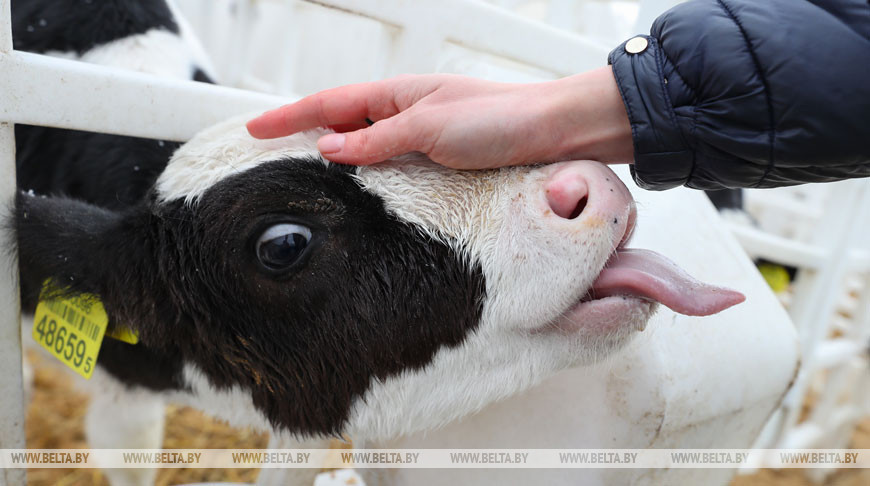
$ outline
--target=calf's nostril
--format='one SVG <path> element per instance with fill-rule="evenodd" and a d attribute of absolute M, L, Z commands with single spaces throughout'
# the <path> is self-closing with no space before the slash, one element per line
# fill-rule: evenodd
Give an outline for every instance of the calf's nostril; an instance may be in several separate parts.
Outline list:
<path fill-rule="evenodd" d="M 582 197 L 578 202 L 576 206 L 569 215 L 567 219 L 574 219 L 578 217 L 582 212 L 585 209 L 587 201 L 587 197 Z"/>
<path fill-rule="evenodd" d="M 588 202 L 588 187 L 585 180 L 578 174 L 567 171 L 561 173 L 557 173 L 546 185 L 546 193 L 547 201 L 552 211 L 558 216 L 565 219 L 574 219 L 580 216 Z"/>

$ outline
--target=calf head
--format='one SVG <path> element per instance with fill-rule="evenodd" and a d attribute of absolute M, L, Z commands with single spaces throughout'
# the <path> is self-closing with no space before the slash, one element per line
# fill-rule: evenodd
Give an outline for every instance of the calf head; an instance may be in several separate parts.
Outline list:
<path fill-rule="evenodd" d="M 661 260 L 621 250 L 633 226 L 634 206 L 626 188 L 606 166 L 589 161 L 475 172 L 453 172 L 414 155 L 363 169 L 324 162 L 315 149 L 317 130 L 267 142 L 250 138 L 239 119 L 208 129 L 178 150 L 145 201 L 124 211 L 110 211 L 68 199 L 18 196 L 16 221 L 24 292 L 33 295 L 44 278 L 51 278 L 69 291 L 99 294 L 113 324 L 124 324 L 139 332 L 140 344 L 149 358 L 131 364 L 159 368 L 176 394 L 209 398 L 202 405 L 227 416 L 222 404 L 234 404 L 273 428 L 301 435 L 349 434 L 380 438 L 436 427 L 531 385 L 563 368 L 589 363 L 615 351 L 646 324 L 657 300 L 688 314 L 712 313 L 739 301 L 739 295 L 693 282 Z M 120 377 L 129 372 L 117 358 L 107 370 Z"/>

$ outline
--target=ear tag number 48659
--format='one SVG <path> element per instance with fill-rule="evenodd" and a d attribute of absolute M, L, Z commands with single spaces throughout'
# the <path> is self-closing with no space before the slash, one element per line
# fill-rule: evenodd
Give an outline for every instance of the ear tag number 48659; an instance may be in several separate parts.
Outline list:
<path fill-rule="evenodd" d="M 108 317 L 100 300 L 94 296 L 78 295 L 73 297 L 50 300 L 40 300 L 35 312 L 32 336 L 38 343 L 66 365 L 88 380 L 92 375 L 108 323 Z"/>

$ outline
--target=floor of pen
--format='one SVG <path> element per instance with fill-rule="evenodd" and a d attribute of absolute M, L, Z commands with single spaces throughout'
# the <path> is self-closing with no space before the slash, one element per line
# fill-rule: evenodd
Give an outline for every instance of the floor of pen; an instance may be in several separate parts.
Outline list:
<path fill-rule="evenodd" d="M 87 448 L 83 425 L 88 399 L 87 395 L 80 392 L 71 385 L 67 372 L 48 362 L 46 357 L 32 352 L 27 356 L 34 365 L 34 382 L 32 400 L 29 405 L 26 428 L 28 448 Z M 232 428 L 193 409 L 170 406 L 167 411 L 165 434 L 163 448 L 266 448 L 268 441 L 268 435 L 248 430 Z M 258 469 L 229 469 L 219 470 L 197 469 L 160 469 L 157 474 L 156 485 L 168 485 L 212 481 L 254 482 L 258 473 Z M 51 485 L 109 485 L 99 469 L 32 469 L 27 472 L 28 484 L 32 486 Z"/>
<path fill-rule="evenodd" d="M 68 373 L 38 354 L 30 353 L 28 357 L 34 365 L 35 374 L 32 400 L 29 406 L 27 421 L 27 445 L 31 448 L 86 448 L 83 426 L 88 397 L 75 389 L 70 382 Z M 169 406 L 167 413 L 164 448 L 266 448 L 268 441 L 268 435 L 249 430 L 233 428 L 190 408 Z M 155 484 L 162 486 L 211 481 L 254 483 L 258 469 L 160 469 Z M 99 469 L 30 469 L 28 473 L 28 486 L 109 485 Z M 735 477 L 730 486 L 810 486 L 814 484 L 798 469 L 776 471 L 763 470 L 755 474 Z M 856 486 L 870 484 L 870 470 L 843 469 L 830 476 L 824 484 L 834 486 Z M 870 417 L 860 424 L 853 437 L 851 448 L 870 449 Z"/>

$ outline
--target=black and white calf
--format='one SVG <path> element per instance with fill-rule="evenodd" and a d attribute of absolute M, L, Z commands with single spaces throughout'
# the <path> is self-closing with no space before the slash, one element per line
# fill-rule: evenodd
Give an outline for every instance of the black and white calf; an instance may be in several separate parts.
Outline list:
<path fill-rule="evenodd" d="M 357 439 L 382 439 L 438 427 L 530 386 L 564 368 L 591 363 L 617 350 L 644 326 L 658 302 L 692 316 L 715 313 L 741 300 L 741 295 L 697 282 L 655 253 L 623 249 L 634 225 L 634 205 L 625 185 L 604 165 L 586 161 L 478 172 L 451 172 L 415 154 L 365 169 L 336 165 L 321 159 L 315 146 L 320 130 L 269 141 L 253 140 L 238 118 L 208 129 L 174 152 L 167 165 L 169 149 L 155 142 L 113 137 L 95 149 L 77 135 L 42 130 L 22 139 L 19 186 L 50 197 L 18 196 L 15 215 L 25 305 L 31 308 L 41 283 L 51 278 L 71 292 L 99 294 L 113 325 L 127 325 L 139 333 L 139 345 L 105 340 L 92 383 L 95 395 L 87 429 L 93 447 L 159 447 L 163 403 L 170 401 L 192 405 L 239 425 L 248 425 L 308 441 L 344 435 Z M 117 471 L 116 482 L 149 482 L 154 476 Z M 120 9 L 152 2 L 104 2 Z M 44 163 L 65 164 L 59 174 Z"/>

